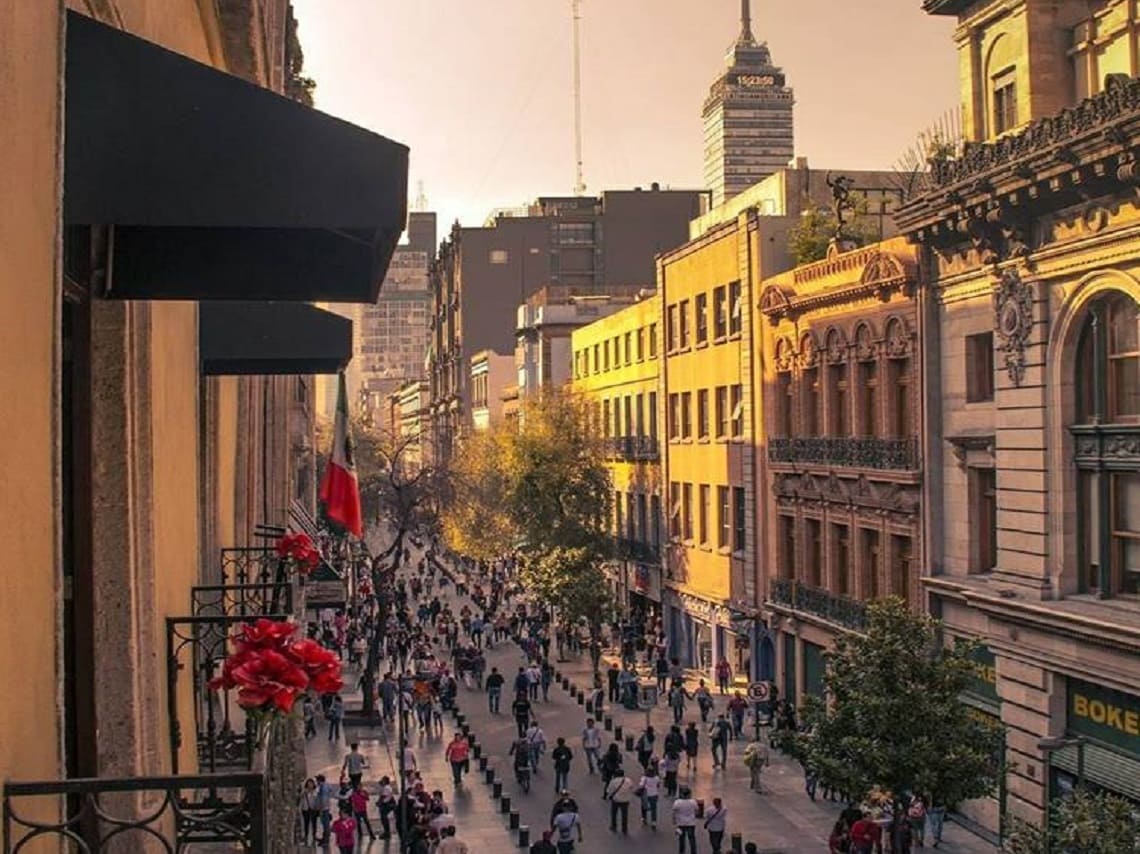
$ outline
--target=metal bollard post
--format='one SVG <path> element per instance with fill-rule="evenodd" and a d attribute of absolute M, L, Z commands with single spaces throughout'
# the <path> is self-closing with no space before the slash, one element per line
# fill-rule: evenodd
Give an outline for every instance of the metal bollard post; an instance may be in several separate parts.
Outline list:
<path fill-rule="evenodd" d="M 519 836 L 518 843 L 519 847 L 523 849 L 529 848 L 530 842 L 530 831 L 529 827 L 525 825 L 521 825 L 518 829 Z"/>
<path fill-rule="evenodd" d="M 585 700 L 585 709 L 586 713 L 592 715 L 594 710 L 593 707 L 593 700 Z"/>
<path fill-rule="evenodd" d="M 612 732 L 614 724 L 612 717 L 606 716 L 603 722 L 605 731 Z"/>
<path fill-rule="evenodd" d="M 465 716 L 461 714 L 456 714 L 456 722 L 458 726 L 462 728 L 465 724 L 466 720 Z"/>
<path fill-rule="evenodd" d="M 509 814 L 509 829 L 514 830 L 518 829 L 520 822 L 520 816 L 518 810 L 511 810 Z"/>
<path fill-rule="evenodd" d="M 497 799 L 502 797 L 502 789 L 503 785 L 501 781 L 492 781 L 492 797 Z"/>
<path fill-rule="evenodd" d="M 504 795 L 500 797 L 500 810 L 501 814 L 508 814 L 511 810 L 511 797 Z"/>
<path fill-rule="evenodd" d="M 614 736 L 615 740 L 621 741 L 623 738 L 623 727 L 620 725 L 615 725 L 614 730 Z"/>
<path fill-rule="evenodd" d="M 634 737 L 631 735 L 625 735 L 625 750 L 630 752 L 634 752 L 635 746 Z"/>
<path fill-rule="evenodd" d="M 743 841 L 741 833 L 733 833 L 730 837 L 731 854 L 743 854 Z"/>
<path fill-rule="evenodd" d="M 577 696 L 577 702 L 581 707 L 585 702 L 585 695 L 583 692 L 579 692 Z"/>
<path fill-rule="evenodd" d="M 468 744 L 476 758 L 478 757 L 480 749 L 476 737 L 472 731 L 467 737 Z"/>
<path fill-rule="evenodd" d="M 484 755 L 480 755 L 476 757 L 478 762 L 478 769 L 481 771 L 486 771 L 488 766 L 487 757 Z"/>

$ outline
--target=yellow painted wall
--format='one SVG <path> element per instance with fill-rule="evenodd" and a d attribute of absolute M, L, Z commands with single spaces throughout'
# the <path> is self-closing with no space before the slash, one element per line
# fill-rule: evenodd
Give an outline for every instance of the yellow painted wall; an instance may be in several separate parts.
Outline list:
<path fill-rule="evenodd" d="M 0 672 L 11 679 L 12 697 L 0 706 L 0 778 L 42 779 L 58 776 L 62 765 L 58 724 L 57 633 L 57 487 L 53 448 L 56 433 L 54 396 L 57 282 L 58 151 L 59 119 L 58 74 L 60 13 L 55 3 L 0 2 L 0 164 L 0 300 L 0 398 L 4 406 L 4 441 L 0 445 L 0 536 L 5 544 L 4 566 L 0 571 Z"/>
<path fill-rule="evenodd" d="M 692 484 L 693 539 L 684 541 L 670 555 L 674 587 L 708 600 L 727 600 L 730 596 L 730 550 L 716 547 L 718 523 L 717 487 L 747 486 L 737 450 L 741 445 L 715 438 L 715 387 L 749 383 L 741 362 L 741 335 L 719 344 L 713 343 L 714 327 L 710 314 L 708 345 L 696 346 L 696 324 L 693 316 L 696 294 L 706 292 L 712 312 L 712 289 L 739 279 L 740 233 L 735 223 L 718 229 L 664 258 L 663 265 L 663 313 L 666 317 L 670 307 L 688 299 L 690 347 L 665 354 L 665 394 L 662 401 L 663 414 L 667 412 L 671 395 L 690 392 L 693 439 L 676 439 L 666 442 L 668 459 L 663 490 L 669 516 L 669 483 Z M 700 389 L 709 390 L 710 437 L 707 441 L 697 440 L 697 396 Z M 697 542 L 701 484 L 710 486 L 709 542 L 705 546 Z"/>

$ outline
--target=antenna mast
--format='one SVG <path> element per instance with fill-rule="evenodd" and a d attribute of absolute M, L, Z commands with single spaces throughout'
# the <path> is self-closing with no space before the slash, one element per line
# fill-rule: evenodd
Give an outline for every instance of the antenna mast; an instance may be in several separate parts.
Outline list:
<path fill-rule="evenodd" d="M 414 203 L 414 208 L 416 211 L 425 212 L 428 210 L 428 203 L 424 188 L 424 182 L 420 179 L 417 184 L 417 196 Z"/>
<path fill-rule="evenodd" d="M 581 0 L 571 0 L 573 21 L 573 88 L 575 144 L 576 176 L 574 190 L 575 195 L 584 195 L 586 190 L 583 172 L 581 105 L 580 42 Z"/>

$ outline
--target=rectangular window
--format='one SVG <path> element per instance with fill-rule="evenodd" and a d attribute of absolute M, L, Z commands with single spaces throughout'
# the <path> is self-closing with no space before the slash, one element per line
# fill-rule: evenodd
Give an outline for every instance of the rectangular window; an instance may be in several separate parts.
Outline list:
<path fill-rule="evenodd" d="M 1112 503 L 1111 530 L 1111 541 L 1110 546 L 1114 565 L 1113 580 L 1115 588 L 1121 595 L 1134 596 L 1140 594 L 1140 472 L 1113 473 L 1109 491 Z"/>
<path fill-rule="evenodd" d="M 681 439 L 687 440 L 692 438 L 692 405 L 691 392 L 682 392 L 680 396 L 680 413 Z"/>
<path fill-rule="evenodd" d="M 715 416 L 716 430 L 715 435 L 717 439 L 722 439 L 727 437 L 728 433 L 729 411 L 728 394 L 728 390 L 727 386 L 718 386 L 715 391 Z"/>
<path fill-rule="evenodd" d="M 693 540 L 693 495 L 692 484 L 685 482 L 682 486 L 682 538 L 687 541 Z"/>
<path fill-rule="evenodd" d="M 821 587 L 822 566 L 823 558 L 821 522 L 817 519 L 805 519 L 805 530 L 806 548 L 804 574 L 806 582 L 811 586 Z"/>
<path fill-rule="evenodd" d="M 744 434 L 743 405 L 743 384 L 736 384 L 730 387 L 730 403 L 731 409 L 730 418 L 731 436 L 734 438 L 741 438 Z"/>
<path fill-rule="evenodd" d="M 861 436 L 869 437 L 877 437 L 879 432 L 878 399 L 878 366 L 876 361 L 859 362 L 860 388 L 859 408 Z"/>
<path fill-rule="evenodd" d="M 746 545 L 746 519 L 747 510 L 745 496 L 745 491 L 743 487 L 733 487 L 734 528 L 733 533 L 733 552 L 744 552 Z"/>
<path fill-rule="evenodd" d="M 911 421 L 911 362 L 909 358 L 891 359 L 889 365 L 891 373 L 891 395 L 892 435 L 897 438 L 909 438 L 914 432 Z"/>
<path fill-rule="evenodd" d="M 594 223 L 557 223 L 556 228 L 556 242 L 561 245 L 591 245 L 594 241 Z"/>
<path fill-rule="evenodd" d="M 803 434 L 807 436 L 819 436 L 819 411 L 820 407 L 819 368 L 810 368 L 802 371 L 803 411 L 802 416 Z"/>
<path fill-rule="evenodd" d="M 667 352 L 675 351 L 678 347 L 678 306 L 675 304 L 668 307 L 666 317 L 666 346 Z"/>
<path fill-rule="evenodd" d="M 628 530 L 627 538 L 634 542 L 639 539 L 640 532 L 636 525 L 636 501 L 634 493 L 626 493 L 626 514 Z"/>
<path fill-rule="evenodd" d="M 870 601 L 878 598 L 879 593 L 880 549 L 880 536 L 879 531 L 867 528 L 860 528 L 860 537 L 861 565 L 860 569 L 862 582 L 859 593 L 860 598 L 865 601 Z"/>
<path fill-rule="evenodd" d="M 603 424 L 603 433 L 604 437 L 609 437 L 613 435 L 611 428 L 611 402 L 608 398 L 603 401 L 603 414 L 602 418 Z"/>
<path fill-rule="evenodd" d="M 1018 122 L 1017 96 L 1016 85 L 1016 69 L 1011 68 L 992 78 L 993 135 L 1001 134 L 1017 126 Z"/>
<path fill-rule="evenodd" d="M 709 439 L 709 393 L 707 389 L 700 389 L 697 393 L 697 435 L 699 439 L 705 440 Z"/>
<path fill-rule="evenodd" d="M 643 493 L 636 494 L 636 504 L 638 540 L 645 544 L 650 544 L 650 530 L 648 526 L 648 515 L 647 496 Z"/>
<path fill-rule="evenodd" d="M 668 397 L 667 428 L 667 439 L 671 441 L 680 437 L 680 423 L 681 419 L 680 410 L 680 395 L 677 393 L 671 393 Z"/>
<path fill-rule="evenodd" d="M 688 300 L 682 300 L 678 306 L 678 344 L 679 348 L 684 349 L 690 347 L 690 312 Z"/>
<path fill-rule="evenodd" d="M 731 528 L 731 517 L 730 492 L 728 486 L 717 486 L 718 514 L 718 526 L 717 547 L 722 548 L 727 548 L 730 542 Z"/>
<path fill-rule="evenodd" d="M 849 529 L 847 525 L 832 523 L 832 565 L 835 581 L 834 593 L 843 596 L 849 596 L 852 592 L 850 557 L 850 550 Z"/>
<path fill-rule="evenodd" d="M 992 401 L 994 397 L 994 348 L 992 331 L 966 336 L 966 380 L 967 384 L 966 397 L 969 403 Z"/>
<path fill-rule="evenodd" d="M 611 347 L 610 339 L 603 342 L 603 370 L 607 371 L 610 369 Z"/>
<path fill-rule="evenodd" d="M 509 261 L 509 251 L 505 249 L 492 249 L 489 253 L 489 263 L 493 265 L 506 265 Z"/>
<path fill-rule="evenodd" d="M 636 358 L 638 362 L 642 361 L 646 358 L 645 337 L 646 332 L 645 327 L 639 327 L 636 332 Z"/>
<path fill-rule="evenodd" d="M 632 346 L 632 332 L 626 332 L 624 335 L 624 364 L 628 365 L 632 363 L 633 359 Z"/>
<path fill-rule="evenodd" d="M 648 328 L 648 358 L 652 359 L 657 357 L 657 323 L 651 323 Z"/>
<path fill-rule="evenodd" d="M 892 535 L 891 540 L 892 553 L 891 594 L 900 597 L 909 602 L 910 596 L 910 587 L 913 559 L 911 537 L 902 535 Z"/>
<path fill-rule="evenodd" d="M 729 284 L 728 289 L 729 325 L 729 335 L 741 333 L 742 328 L 742 314 L 743 310 L 741 284 L 739 280 Z"/>
<path fill-rule="evenodd" d="M 593 344 L 593 358 L 594 374 L 602 371 L 600 357 L 600 344 Z"/>
<path fill-rule="evenodd" d="M 707 343 L 708 337 L 708 299 L 707 294 L 702 293 L 695 296 L 695 316 L 696 344 L 702 344 Z"/>
<path fill-rule="evenodd" d="M 636 435 L 640 437 L 645 436 L 644 407 L 644 394 L 638 393 L 635 398 L 634 408 L 635 420 L 635 425 Z"/>
<path fill-rule="evenodd" d="M 623 403 L 623 411 L 624 415 L 623 424 L 623 431 L 621 435 L 628 437 L 633 435 L 633 418 L 632 407 L 633 401 L 631 395 L 625 395 Z"/>
<path fill-rule="evenodd" d="M 722 286 L 717 286 L 713 292 L 713 301 L 714 339 L 721 339 L 727 336 L 728 325 L 728 314 L 729 316 L 726 287 Z"/>
<path fill-rule="evenodd" d="M 621 492 L 614 492 L 614 499 L 615 525 L 615 534 L 619 537 L 624 537 L 625 533 L 624 529 L 623 508 L 623 497 Z"/>
<path fill-rule="evenodd" d="M 795 578 L 797 546 L 796 529 L 796 521 L 794 516 L 788 515 L 780 515 L 778 525 L 779 532 L 777 577 L 786 580 Z"/>
<path fill-rule="evenodd" d="M 789 370 L 777 373 L 778 397 L 776 401 L 777 413 L 777 435 L 784 437 L 789 437 L 793 436 L 794 393 L 792 379 L 792 374 Z"/>
<path fill-rule="evenodd" d="M 658 434 L 657 425 L 657 392 L 652 391 L 648 393 L 648 410 L 647 414 L 648 420 L 648 435 L 656 440 Z"/>
<path fill-rule="evenodd" d="M 650 530 L 651 542 L 655 548 L 659 548 L 661 544 L 661 501 L 659 495 L 652 495 L 650 498 Z"/>
<path fill-rule="evenodd" d="M 676 482 L 670 482 L 669 489 L 670 514 L 669 517 L 669 531 L 670 537 L 676 539 L 681 537 L 681 493 L 680 484 Z"/>
<path fill-rule="evenodd" d="M 972 541 L 970 571 L 974 573 L 983 573 L 992 571 L 997 565 L 997 512 L 996 471 L 992 468 L 970 468 L 968 474 L 968 483 L 971 520 L 970 524 Z"/>
<path fill-rule="evenodd" d="M 701 484 L 699 488 L 698 529 L 698 542 L 702 545 L 707 545 L 709 541 L 709 519 L 711 508 L 711 490 L 709 485 Z"/>
<path fill-rule="evenodd" d="M 834 364 L 829 367 L 829 435 L 837 437 L 845 437 L 849 435 L 848 393 L 848 367 L 845 363 Z"/>

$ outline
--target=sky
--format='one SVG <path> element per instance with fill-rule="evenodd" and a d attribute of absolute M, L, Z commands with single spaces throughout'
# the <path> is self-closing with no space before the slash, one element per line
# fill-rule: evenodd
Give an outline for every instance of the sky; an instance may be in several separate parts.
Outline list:
<path fill-rule="evenodd" d="M 452 221 L 479 226 L 493 208 L 519 206 L 541 195 L 573 194 L 574 176 L 571 0 L 293 0 L 308 74 L 316 80 L 316 107 L 410 146 L 410 194 L 414 202 L 421 181 L 429 210 L 439 211 L 441 235 Z M 795 150 L 821 168 L 882 169 L 892 167 L 923 132 L 959 102 L 952 19 L 923 14 L 920 0 L 752 0 L 753 34 L 766 41 L 795 91 Z M 663 187 L 702 188 L 702 104 L 739 30 L 740 0 L 582 0 L 582 99 L 585 182 L 589 193 L 660 183 Z"/>

